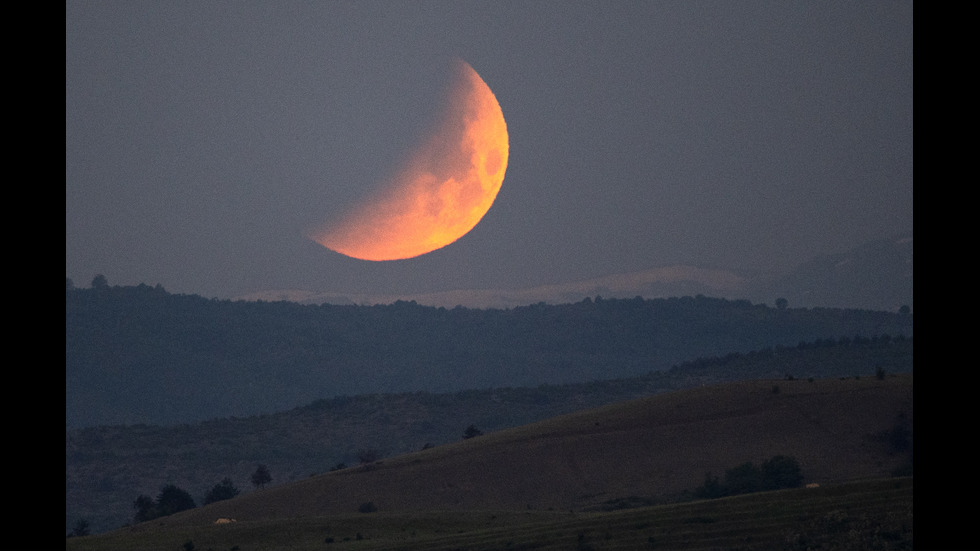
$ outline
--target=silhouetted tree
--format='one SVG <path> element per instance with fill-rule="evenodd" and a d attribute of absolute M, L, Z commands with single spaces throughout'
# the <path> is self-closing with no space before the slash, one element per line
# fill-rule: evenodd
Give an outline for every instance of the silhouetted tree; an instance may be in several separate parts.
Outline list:
<path fill-rule="evenodd" d="M 750 462 L 747 462 L 727 470 L 725 474 L 725 487 L 727 495 L 738 495 L 758 491 L 762 486 L 762 477 L 760 469 Z"/>
<path fill-rule="evenodd" d="M 725 489 L 719 481 L 718 477 L 714 476 L 709 472 L 705 476 L 705 481 L 703 485 L 695 491 L 695 496 L 701 498 L 709 499 L 721 497 L 725 495 Z"/>
<path fill-rule="evenodd" d="M 230 499 L 238 495 L 241 492 L 235 487 L 230 479 L 226 477 L 220 483 L 215 485 L 206 495 L 204 501 L 205 505 L 215 502 Z"/>
<path fill-rule="evenodd" d="M 787 308 L 788 304 L 788 300 L 784 298 L 780 297 L 775 300 L 775 304 L 778 309 L 782 310 Z"/>
<path fill-rule="evenodd" d="M 156 505 L 152 498 L 144 494 L 140 494 L 133 503 L 133 507 L 137 510 L 134 516 L 134 522 L 138 523 L 153 519 L 157 516 Z"/>
<path fill-rule="evenodd" d="M 260 464 L 252 475 L 251 480 L 254 485 L 259 488 L 264 488 L 264 485 L 268 483 L 272 480 L 269 470 L 264 464 Z"/>
<path fill-rule="evenodd" d="M 157 512 L 159 516 L 167 516 L 181 511 L 195 508 L 196 506 L 192 497 L 188 492 L 172 484 L 168 484 L 162 488 L 156 503 Z"/>
<path fill-rule="evenodd" d="M 765 461 L 760 468 L 750 462 L 743 463 L 726 471 L 723 484 L 709 473 L 706 474 L 704 484 L 695 490 L 694 495 L 701 498 L 712 498 L 730 495 L 736 495 L 754 492 L 799 487 L 802 483 L 804 478 L 798 461 L 793 457 L 781 455 L 777 455 Z"/>
<path fill-rule="evenodd" d="M 90 286 L 94 289 L 105 289 L 109 287 L 107 279 L 103 274 L 97 274 L 93 279 Z"/>
<path fill-rule="evenodd" d="M 376 512 L 377 508 L 373 502 L 365 502 L 360 505 L 358 509 L 360 513 L 367 513 Z"/>
<path fill-rule="evenodd" d="M 484 434 L 477 428 L 472 424 L 463 432 L 463 439 L 469 439 Z"/>
<path fill-rule="evenodd" d="M 802 483 L 803 477 L 802 471 L 798 462 L 795 458 L 783 455 L 777 455 L 764 462 L 761 467 L 762 483 L 762 490 L 774 490 L 778 489 L 799 487 Z"/>

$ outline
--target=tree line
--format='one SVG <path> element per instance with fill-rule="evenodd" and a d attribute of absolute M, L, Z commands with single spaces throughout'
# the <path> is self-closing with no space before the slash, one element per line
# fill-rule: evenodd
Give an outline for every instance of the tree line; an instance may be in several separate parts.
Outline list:
<path fill-rule="evenodd" d="M 695 492 L 695 497 L 708 499 L 757 492 L 800 487 L 804 478 L 799 462 L 791 456 L 778 455 L 770 458 L 758 466 L 751 462 L 746 462 L 726 470 L 722 480 L 710 473 L 706 473 L 704 482 Z"/>
<path fill-rule="evenodd" d="M 232 301 L 169 293 L 160 286 L 113 287 L 102 279 L 91 288 L 68 287 L 66 294 L 66 421 L 70 427 L 132 423 L 169 424 L 287 409 L 330 396 L 425 391 L 441 393 L 476 388 L 532 386 L 633 377 L 691 360 L 827 339 L 870 338 L 883 334 L 912 336 L 912 315 L 861 310 L 774 308 L 761 304 L 701 296 L 654 299 L 586 299 L 573 304 L 537 304 L 506 309 L 436 308 L 405 301 L 369 306 Z M 176 384 L 184 389 L 179 404 L 161 391 Z M 220 393 L 206 391 L 212 388 L 227 389 Z M 254 410 L 242 412 L 242 403 Z"/>
<path fill-rule="evenodd" d="M 133 503 L 134 512 L 133 523 L 140 523 L 198 507 L 195 501 L 189 492 L 173 484 L 167 484 L 163 486 L 155 499 L 145 494 L 139 494 Z M 226 477 L 207 491 L 203 501 L 203 505 L 234 498 L 241 493 L 230 478 Z M 272 481 L 271 473 L 266 465 L 259 464 L 250 479 L 255 489 L 261 489 Z M 359 455 L 359 460 L 362 465 L 378 461 L 382 458 L 380 452 L 372 449 L 362 451 Z M 80 519 L 68 537 L 89 535 L 89 522 L 85 519 Z M 484 433 L 471 423 L 461 435 L 464 440 L 480 436 Z M 359 512 L 372 512 L 376 510 L 373 503 L 360 505 Z M 330 469 L 330 471 L 345 469 L 346 465 L 341 463 Z"/>
<path fill-rule="evenodd" d="M 136 524 L 156 518 L 195 508 L 197 505 L 189 492 L 173 484 L 166 484 L 161 489 L 155 500 L 147 495 L 141 494 L 134 500 L 133 505 L 135 512 L 133 520 Z M 240 494 L 240 490 L 236 487 L 230 478 L 227 477 L 209 489 L 203 500 L 204 505 L 233 498 Z M 273 480 L 266 465 L 260 464 L 251 477 L 251 482 L 256 488 L 260 489 Z"/>

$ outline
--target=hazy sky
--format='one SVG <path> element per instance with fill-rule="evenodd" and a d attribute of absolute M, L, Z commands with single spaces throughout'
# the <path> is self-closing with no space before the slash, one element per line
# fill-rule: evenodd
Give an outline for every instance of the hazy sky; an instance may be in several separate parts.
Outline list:
<path fill-rule="evenodd" d="M 912 229 L 913 6 L 911 1 L 429 1 L 86 1 L 66 3 L 66 272 L 78 286 L 87 286 L 95 274 L 104 274 L 111 285 L 160 284 L 169 291 L 224 298 L 270 289 L 380 293 L 411 293 L 463 288 L 520 288 L 678 264 L 755 271 L 783 270 L 814 257 Z M 453 56 L 467 61 L 487 83 L 501 105 L 511 140 L 506 178 L 494 205 L 476 228 L 452 245 L 414 259 L 380 263 L 351 259 L 315 244 L 303 233 L 312 225 L 336 218 L 375 188 L 439 117 L 441 88 Z"/>

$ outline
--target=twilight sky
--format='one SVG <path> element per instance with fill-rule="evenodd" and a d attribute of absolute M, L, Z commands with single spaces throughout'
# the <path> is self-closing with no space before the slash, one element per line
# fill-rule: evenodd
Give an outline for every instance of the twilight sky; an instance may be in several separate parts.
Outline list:
<path fill-rule="evenodd" d="M 66 3 L 66 273 L 78 286 L 88 286 L 94 274 L 104 274 L 111 285 L 160 284 L 171 292 L 226 298 L 271 289 L 396 294 L 471 288 L 522 288 L 680 264 L 752 272 L 784 271 L 805 260 L 913 229 L 913 6 L 911 1 L 507 1 L 92 1 Z M 440 116 L 442 91 L 454 56 L 469 63 L 497 96 L 511 137 L 509 164 L 497 201 L 473 231 L 443 249 L 412 259 L 387 262 L 358 261 L 331 251 L 305 237 L 309 227 L 337 218 L 377 188 Z"/>

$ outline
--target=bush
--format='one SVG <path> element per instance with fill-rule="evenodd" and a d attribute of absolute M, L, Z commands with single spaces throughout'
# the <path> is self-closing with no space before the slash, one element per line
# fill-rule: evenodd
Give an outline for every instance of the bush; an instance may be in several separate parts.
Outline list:
<path fill-rule="evenodd" d="M 376 512 L 377 508 L 373 502 L 365 502 L 360 505 L 358 509 L 360 513 L 369 513 Z"/>
<path fill-rule="evenodd" d="M 797 460 L 788 456 L 779 455 L 771 458 L 762 464 L 761 472 L 762 490 L 770 490 L 799 487 L 803 481 L 802 471 Z"/>
<path fill-rule="evenodd" d="M 723 484 L 710 473 L 706 474 L 704 484 L 694 491 L 695 496 L 701 498 L 712 498 L 779 489 L 798 487 L 802 484 L 804 478 L 798 461 L 790 456 L 777 455 L 766 461 L 759 467 L 750 462 L 743 463 L 726 471 Z"/>
<path fill-rule="evenodd" d="M 258 488 L 263 488 L 267 483 L 271 482 L 272 478 L 268 468 L 263 464 L 258 464 L 256 471 L 251 475 L 251 480 L 254 486 Z"/>
<path fill-rule="evenodd" d="M 705 474 L 705 481 L 702 486 L 695 490 L 695 496 L 704 499 L 709 499 L 721 497 L 725 495 L 725 489 L 720 482 L 718 477 L 713 476 L 710 472 Z"/>
<path fill-rule="evenodd" d="M 225 477 L 220 483 L 216 485 L 209 491 L 205 497 L 204 502 L 205 505 L 219 501 L 230 499 L 237 496 L 240 492 L 233 484 L 230 478 Z"/>
<path fill-rule="evenodd" d="M 360 464 L 364 465 L 372 463 L 377 461 L 383 458 L 381 452 L 375 449 L 367 449 L 358 452 L 358 460 Z"/>
<path fill-rule="evenodd" d="M 138 523 L 153 519 L 196 507 L 195 502 L 188 492 L 172 484 L 163 486 L 160 493 L 155 501 L 146 495 L 139 495 L 132 505 L 137 511 L 133 520 Z"/>
<path fill-rule="evenodd" d="M 188 492 L 171 484 L 169 484 L 163 487 L 156 501 L 158 513 L 161 516 L 170 515 L 182 511 L 195 508 L 195 502 Z"/>
<path fill-rule="evenodd" d="M 763 486 L 762 471 L 751 462 L 747 462 L 730 469 L 725 472 L 725 490 L 727 495 L 735 495 L 748 493 L 759 491 Z"/>

